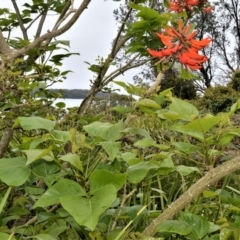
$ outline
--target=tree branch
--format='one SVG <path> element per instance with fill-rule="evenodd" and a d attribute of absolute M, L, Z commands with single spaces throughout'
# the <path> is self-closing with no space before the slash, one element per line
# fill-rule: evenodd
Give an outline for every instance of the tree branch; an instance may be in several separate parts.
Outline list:
<path fill-rule="evenodd" d="M 40 20 L 39 23 L 35 36 L 35 40 L 36 39 L 39 37 L 40 37 L 44 23 L 45 22 L 48 10 L 45 10 L 42 15 Z"/>
<path fill-rule="evenodd" d="M 155 81 L 152 85 L 147 91 L 144 97 L 149 97 L 154 93 L 155 93 L 160 89 L 158 89 L 160 86 L 161 81 L 164 75 L 164 72 L 159 72 Z"/>
<path fill-rule="evenodd" d="M 234 158 L 211 170 L 203 177 L 200 179 L 193 185 L 175 201 L 170 205 L 169 204 L 168 208 L 155 219 L 152 222 L 142 233 L 143 235 L 147 237 L 154 236 L 157 231 L 157 227 L 163 222 L 171 219 L 178 213 L 194 200 L 196 198 L 206 189 L 213 184 L 222 178 L 240 169 L 240 158 L 239 156 L 235 158 Z"/>
<path fill-rule="evenodd" d="M 13 129 L 9 127 L 7 127 L 4 132 L 0 141 L 0 157 L 1 159 L 4 155 L 12 138 L 13 134 Z"/>
<path fill-rule="evenodd" d="M 132 8 L 130 8 L 125 17 L 123 20 L 123 21 L 118 32 L 113 44 L 112 50 L 110 54 L 111 56 L 115 56 L 116 54 L 119 50 L 119 40 L 122 33 L 127 20 L 129 17 L 132 11 Z M 131 37 L 125 37 L 125 41 L 123 43 L 123 40 L 122 38 L 121 41 L 123 44 L 121 43 L 120 44 L 120 48 L 127 40 Z"/>
<path fill-rule="evenodd" d="M 16 13 L 19 24 L 23 35 L 24 40 L 28 40 L 28 37 L 26 29 L 24 26 L 22 19 L 21 14 L 19 10 L 18 6 L 15 0 L 11 0 Z"/>
<path fill-rule="evenodd" d="M 60 35 L 70 29 L 80 16 L 87 7 L 91 1 L 92 0 L 83 0 L 83 1 L 75 13 L 72 17 L 64 26 L 59 29 L 58 30 L 49 32 L 44 34 L 35 40 L 27 46 L 23 48 L 16 51 L 13 55 L 11 60 L 13 61 L 14 60 L 19 57 L 24 55 L 32 49 L 38 46 L 44 41 Z"/>

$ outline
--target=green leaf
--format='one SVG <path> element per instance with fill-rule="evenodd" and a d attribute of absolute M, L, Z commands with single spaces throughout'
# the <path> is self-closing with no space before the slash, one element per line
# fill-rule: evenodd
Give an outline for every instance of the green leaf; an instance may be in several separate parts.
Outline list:
<path fill-rule="evenodd" d="M 89 135 L 94 136 L 98 136 L 105 140 L 109 141 L 113 141 L 117 140 L 121 137 L 122 133 L 121 132 L 123 129 L 123 122 L 121 121 L 115 124 L 106 123 L 98 122 L 94 122 L 90 124 L 83 127 L 84 129 Z"/>
<path fill-rule="evenodd" d="M 53 162 L 48 162 L 42 159 L 41 159 L 38 161 L 34 162 L 31 164 L 32 172 L 39 177 L 46 177 L 51 175 L 57 172 L 61 169 L 59 165 L 52 161 Z"/>
<path fill-rule="evenodd" d="M 157 18 L 161 18 L 161 15 L 156 11 L 151 8 L 147 7 L 132 3 L 129 3 L 130 7 L 134 9 L 139 10 L 139 13 L 138 11 L 137 16 L 143 18 L 141 19 L 149 20 Z"/>
<path fill-rule="evenodd" d="M 85 196 L 86 194 L 83 188 L 78 183 L 68 179 L 62 179 L 54 185 L 49 188 L 38 200 L 35 204 L 34 207 L 34 208 L 39 207 L 45 207 L 59 203 L 59 198 L 65 196 L 70 196 L 74 195 Z"/>
<path fill-rule="evenodd" d="M 15 240 L 17 239 L 13 236 L 5 233 L 1 233 L 0 231 L 0 239 L 3 240 Z"/>
<path fill-rule="evenodd" d="M 147 148 L 145 147 L 155 146 L 157 144 L 154 140 L 147 138 L 143 138 L 145 139 L 142 139 L 138 141 L 133 145 L 140 148 Z"/>
<path fill-rule="evenodd" d="M 39 117 L 18 117 L 15 122 L 13 127 L 15 127 L 19 125 L 25 130 L 43 129 L 50 131 L 54 129 L 55 124 L 54 122 L 47 119 L 46 119 Z"/>
<path fill-rule="evenodd" d="M 199 169 L 196 167 L 190 167 L 182 165 L 180 165 L 176 167 L 176 171 L 180 173 L 182 176 L 187 176 L 191 174 L 192 172 L 196 172 L 201 173 Z"/>
<path fill-rule="evenodd" d="M 101 170 L 96 170 L 90 175 L 89 179 L 91 188 L 90 191 L 92 193 L 99 190 L 109 184 L 113 185 L 116 189 L 116 191 L 120 190 L 126 181 L 127 175 L 126 173 L 115 174 L 105 170 L 99 169 Z"/>
<path fill-rule="evenodd" d="M 123 122 L 121 121 L 117 122 L 119 123 L 114 124 L 110 127 L 104 132 L 101 135 L 101 136 L 104 140 L 111 141 L 115 141 L 119 139 L 122 135 L 121 131 L 123 130 Z"/>
<path fill-rule="evenodd" d="M 185 125 L 174 125 L 169 129 L 179 132 L 184 133 L 188 135 L 196 138 L 201 141 L 204 141 L 206 132 L 221 121 L 221 118 L 219 117 L 205 117 L 207 118 L 197 119 Z"/>
<path fill-rule="evenodd" d="M 38 195 L 43 194 L 44 190 L 44 189 L 36 187 L 25 187 L 24 189 L 25 193 L 29 194 L 30 195 Z"/>
<path fill-rule="evenodd" d="M 115 111 L 123 114 L 124 113 L 134 112 L 133 111 L 135 110 L 131 107 L 127 106 L 117 106 L 112 108 L 111 107 L 111 111 Z"/>
<path fill-rule="evenodd" d="M 174 233 L 185 236 L 192 232 L 192 227 L 190 226 L 186 223 L 182 221 L 174 220 L 167 220 L 163 222 L 156 228 L 157 232 L 161 232 Z"/>
<path fill-rule="evenodd" d="M 203 195 L 205 198 L 209 198 L 218 196 L 218 194 L 214 192 L 206 190 L 203 191 Z"/>
<path fill-rule="evenodd" d="M 26 159 L 22 157 L 18 157 L 14 158 L 4 158 L 0 159 L 0 179 L 8 185 L 11 186 L 19 186 L 25 183 L 28 179 L 30 175 L 31 171 L 26 164 Z"/>
<path fill-rule="evenodd" d="M 66 54 L 59 54 L 52 56 L 50 60 L 49 61 L 53 62 L 57 65 L 62 65 L 61 61 L 65 58 L 69 57 L 73 55 L 81 55 L 78 53 L 70 53 Z"/>
<path fill-rule="evenodd" d="M 194 79 L 198 79 L 200 78 L 196 75 L 190 72 L 189 70 L 182 67 L 181 68 L 179 72 L 179 77 L 183 79 L 189 80 Z"/>
<path fill-rule="evenodd" d="M 127 128 L 122 131 L 122 132 L 127 133 L 128 133 L 134 134 L 142 136 L 146 138 L 152 139 L 150 135 L 146 130 L 141 128 L 137 128 L 131 127 L 132 128 Z"/>
<path fill-rule="evenodd" d="M 58 142 L 67 143 L 65 142 L 69 141 L 69 131 L 65 131 L 53 130 L 52 132 L 51 130 L 51 135 L 54 139 L 55 140 L 60 141 Z"/>
<path fill-rule="evenodd" d="M 105 142 L 100 142 L 99 144 L 101 145 L 108 155 L 110 159 L 111 160 L 113 161 L 119 152 L 119 151 L 121 147 L 121 142 L 117 142 L 107 141 Z"/>
<path fill-rule="evenodd" d="M 26 154 L 27 158 L 27 163 L 26 163 L 27 165 L 30 164 L 35 161 L 39 159 L 44 158 L 46 160 L 50 160 L 50 161 L 54 159 L 50 156 L 52 152 L 51 149 L 52 151 L 52 146 L 48 147 L 50 148 L 44 149 L 35 149 L 25 150 L 21 151 L 24 152 Z"/>
<path fill-rule="evenodd" d="M 81 197 L 80 195 L 76 195 L 66 196 L 60 198 L 60 202 L 64 209 L 68 211 L 79 225 L 88 227 L 92 232 L 95 228 L 98 222 L 98 220 L 101 214 L 108 208 L 109 208 L 116 198 L 116 188 L 112 185 L 106 185 L 99 190 L 94 192 L 94 195 L 89 196 L 85 197 Z"/>
<path fill-rule="evenodd" d="M 152 169 L 158 169 L 159 167 L 158 163 L 154 161 L 149 161 L 147 162 L 142 162 L 132 166 L 128 167 L 127 171 L 128 177 L 129 182 L 130 182 L 135 184 L 140 182 L 146 177 L 148 172 Z"/>
<path fill-rule="evenodd" d="M 186 154 L 190 154 L 200 149 L 199 147 L 186 142 L 174 142 L 172 143 L 177 149 L 178 150 Z"/>
<path fill-rule="evenodd" d="M 39 240 L 47 240 L 45 239 L 50 240 L 56 240 L 56 238 L 51 235 L 47 234 L 37 234 L 39 235 L 35 235 L 28 238 L 27 236 L 26 239 L 31 239 L 35 238 Z"/>
<path fill-rule="evenodd" d="M 61 216 L 52 213 L 46 212 L 39 212 L 41 213 L 37 213 L 37 220 L 38 218 L 37 224 L 42 222 L 49 221 L 57 219 L 61 218 L 59 217 Z"/>
<path fill-rule="evenodd" d="M 174 171 L 175 171 L 175 167 L 173 162 L 170 156 L 164 159 L 163 160 L 159 165 L 159 168 L 157 172 L 160 175 L 166 175 Z"/>
<path fill-rule="evenodd" d="M 69 226 L 66 225 L 67 221 L 65 219 L 57 219 L 59 220 L 55 220 L 51 226 L 49 226 L 42 231 L 43 234 L 48 234 L 54 237 L 56 238 L 54 239 L 60 239 L 59 235 L 68 229 L 69 229 Z M 64 218 L 68 216 L 68 214 L 62 207 L 61 210 L 65 212 L 64 216 L 60 215 L 62 214 L 57 215 L 58 217 L 59 218 L 61 217 Z"/>
<path fill-rule="evenodd" d="M 187 238 L 192 239 L 201 239 L 208 234 L 208 233 L 210 229 L 210 223 L 202 217 L 198 215 L 196 215 L 189 213 L 180 212 L 180 220 L 181 220 L 185 222 L 190 226 L 192 227 L 191 235 L 190 233 Z"/>
<path fill-rule="evenodd" d="M 82 128 L 91 136 L 97 136 L 101 137 L 101 136 L 105 134 L 103 133 L 112 126 L 112 124 L 107 122 L 106 123 L 98 122 L 94 122 L 88 125 L 86 125 Z"/>
<path fill-rule="evenodd" d="M 80 157 L 76 154 L 69 153 L 69 154 L 61 156 L 60 159 L 64 161 L 68 162 L 82 172 L 83 172 L 82 162 L 80 161 Z"/>
<path fill-rule="evenodd" d="M 160 109 L 160 106 L 154 101 L 150 99 L 144 99 L 140 100 L 137 102 L 136 103 L 137 106 L 140 107 L 146 107 L 156 109 Z"/>
<path fill-rule="evenodd" d="M 223 240 L 229 240 L 232 235 L 233 231 L 232 229 L 228 228 L 222 228 L 220 232 L 220 237 L 219 235 L 220 238 L 218 239 Z"/>
<path fill-rule="evenodd" d="M 196 107 L 193 105 L 187 102 L 177 98 L 172 97 L 172 102 L 169 107 L 170 111 L 174 112 L 178 114 L 179 118 L 180 119 L 188 121 L 190 121 L 194 120 L 199 113 Z"/>
<path fill-rule="evenodd" d="M 7 200 L 11 192 L 12 188 L 13 187 L 8 187 L 7 191 L 5 193 L 3 198 L 1 199 L 0 204 L 0 213 L 2 213 L 2 210 L 3 212 L 5 206 L 7 202 Z"/>
<path fill-rule="evenodd" d="M 100 65 L 92 64 L 94 65 L 90 65 L 90 66 L 91 67 L 87 68 L 93 72 L 98 73 L 101 71 L 101 66 Z"/>

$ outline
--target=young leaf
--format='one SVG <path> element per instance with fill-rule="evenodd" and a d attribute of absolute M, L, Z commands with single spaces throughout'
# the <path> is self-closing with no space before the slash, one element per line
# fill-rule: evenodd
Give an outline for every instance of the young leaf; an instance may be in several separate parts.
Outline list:
<path fill-rule="evenodd" d="M 207 118 L 197 119 L 187 124 L 183 125 L 173 125 L 173 126 L 169 128 L 178 132 L 184 133 L 188 135 L 196 138 L 201 141 L 204 141 L 206 132 L 212 128 L 214 126 L 221 121 L 221 118 L 219 117 L 205 117 Z"/>

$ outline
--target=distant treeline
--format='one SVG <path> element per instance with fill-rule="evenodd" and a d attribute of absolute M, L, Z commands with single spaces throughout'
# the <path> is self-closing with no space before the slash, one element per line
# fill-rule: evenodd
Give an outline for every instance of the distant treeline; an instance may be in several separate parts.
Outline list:
<path fill-rule="evenodd" d="M 63 98 L 76 99 L 84 99 L 86 97 L 89 90 L 85 89 L 48 89 L 51 91 L 57 93 L 61 93 L 61 94 Z M 110 94 L 106 93 L 99 92 L 97 95 L 99 97 L 106 97 Z"/>

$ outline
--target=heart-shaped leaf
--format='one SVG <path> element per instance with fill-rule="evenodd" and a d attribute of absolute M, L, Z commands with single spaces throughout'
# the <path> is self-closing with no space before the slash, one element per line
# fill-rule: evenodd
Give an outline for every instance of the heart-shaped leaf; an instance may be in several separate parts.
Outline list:
<path fill-rule="evenodd" d="M 11 186 L 19 186 L 25 183 L 29 177 L 31 172 L 31 171 L 26 164 L 26 159 L 22 157 L 18 157 L 14 158 L 4 158 L 0 159 L 0 179 L 8 185 Z"/>
<path fill-rule="evenodd" d="M 92 232 L 95 228 L 98 222 L 98 220 L 101 214 L 108 208 L 109 208 L 116 198 L 116 188 L 112 185 L 106 185 L 99 190 L 94 192 L 94 195 L 89 196 L 85 197 L 78 195 L 65 196 L 60 198 L 60 202 L 65 210 L 69 212 L 73 217 L 79 225 L 88 227 Z"/>

